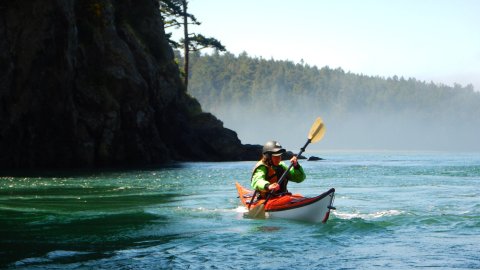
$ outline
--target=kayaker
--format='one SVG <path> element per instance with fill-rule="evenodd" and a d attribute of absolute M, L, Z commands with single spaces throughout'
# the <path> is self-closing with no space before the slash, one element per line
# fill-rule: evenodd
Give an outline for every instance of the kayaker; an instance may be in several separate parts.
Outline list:
<path fill-rule="evenodd" d="M 287 151 L 276 141 L 267 141 L 263 147 L 262 154 L 262 158 L 255 166 L 252 173 L 251 182 L 251 187 L 260 192 L 261 196 L 265 196 L 269 191 L 273 191 L 276 194 L 287 193 L 287 182 L 291 181 L 299 183 L 303 181 L 306 177 L 303 169 L 299 163 L 296 156 L 294 156 L 289 160 L 293 165 L 286 177 L 288 181 L 282 181 L 281 186 L 277 183 L 283 174 L 288 168 L 282 160 L 282 154 Z"/>

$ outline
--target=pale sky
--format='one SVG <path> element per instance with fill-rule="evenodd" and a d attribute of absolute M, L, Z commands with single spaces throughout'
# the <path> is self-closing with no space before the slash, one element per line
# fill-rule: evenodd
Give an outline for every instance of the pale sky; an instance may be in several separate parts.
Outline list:
<path fill-rule="evenodd" d="M 340 67 L 348 72 L 375 76 L 388 77 L 395 75 L 406 78 L 413 77 L 423 81 L 447 84 L 451 86 L 456 82 L 462 85 L 473 84 L 476 91 L 480 91 L 480 1 L 474 0 L 307 0 L 288 1 L 284 0 L 189 0 L 189 11 L 203 24 L 199 26 L 192 26 L 190 31 L 217 38 L 232 53 L 237 55 L 244 51 L 253 57 L 298 62 L 302 59 L 311 66 L 315 65 L 320 68 L 327 65 L 332 68 Z"/>

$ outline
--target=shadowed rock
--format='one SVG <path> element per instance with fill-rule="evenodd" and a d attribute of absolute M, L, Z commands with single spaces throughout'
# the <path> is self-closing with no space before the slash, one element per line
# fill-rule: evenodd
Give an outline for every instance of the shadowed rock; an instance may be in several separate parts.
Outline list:
<path fill-rule="evenodd" d="M 261 145 L 242 145 L 235 132 L 223 127 L 223 123 L 211 114 L 202 112 L 200 104 L 185 91 L 173 53 L 167 41 L 158 8 L 158 2 L 153 0 L 119 1 L 63 0 L 49 1 L 34 0 L 30 1 L 1 1 L 0 9 L 0 168 L 139 166 L 165 163 L 174 160 L 256 160 L 261 153 Z"/>

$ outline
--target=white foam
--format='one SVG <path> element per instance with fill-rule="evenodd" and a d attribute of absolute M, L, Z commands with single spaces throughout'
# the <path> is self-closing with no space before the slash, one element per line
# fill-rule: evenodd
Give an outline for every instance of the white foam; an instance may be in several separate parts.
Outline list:
<path fill-rule="evenodd" d="M 242 206 L 237 206 L 239 207 L 235 208 L 235 212 L 240 213 L 247 213 L 248 211 L 246 207 Z"/>
<path fill-rule="evenodd" d="M 369 220 L 384 217 L 401 215 L 404 211 L 394 210 L 383 210 L 385 211 L 380 211 L 372 213 L 344 213 L 336 211 L 332 213 L 338 218 L 343 219 L 349 219 L 358 218 L 366 220 Z"/>

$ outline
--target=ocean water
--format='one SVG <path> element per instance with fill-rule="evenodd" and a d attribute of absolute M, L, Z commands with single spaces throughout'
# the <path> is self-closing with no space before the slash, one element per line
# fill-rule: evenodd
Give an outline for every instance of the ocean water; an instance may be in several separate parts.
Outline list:
<path fill-rule="evenodd" d="M 336 189 L 335 210 L 326 224 L 318 224 L 276 219 L 259 220 L 244 218 L 234 186 L 235 181 L 248 186 L 251 167 L 256 162 L 181 163 L 158 169 L 119 171 L 90 171 L 34 173 L 1 173 L 0 182 L 0 269 L 415 269 L 480 269 L 480 154 L 449 153 L 387 152 L 325 152 L 314 154 L 326 160 L 314 162 L 301 161 L 308 176 L 304 183 L 289 183 L 290 191 L 311 196 L 321 193 L 332 187 Z"/>

